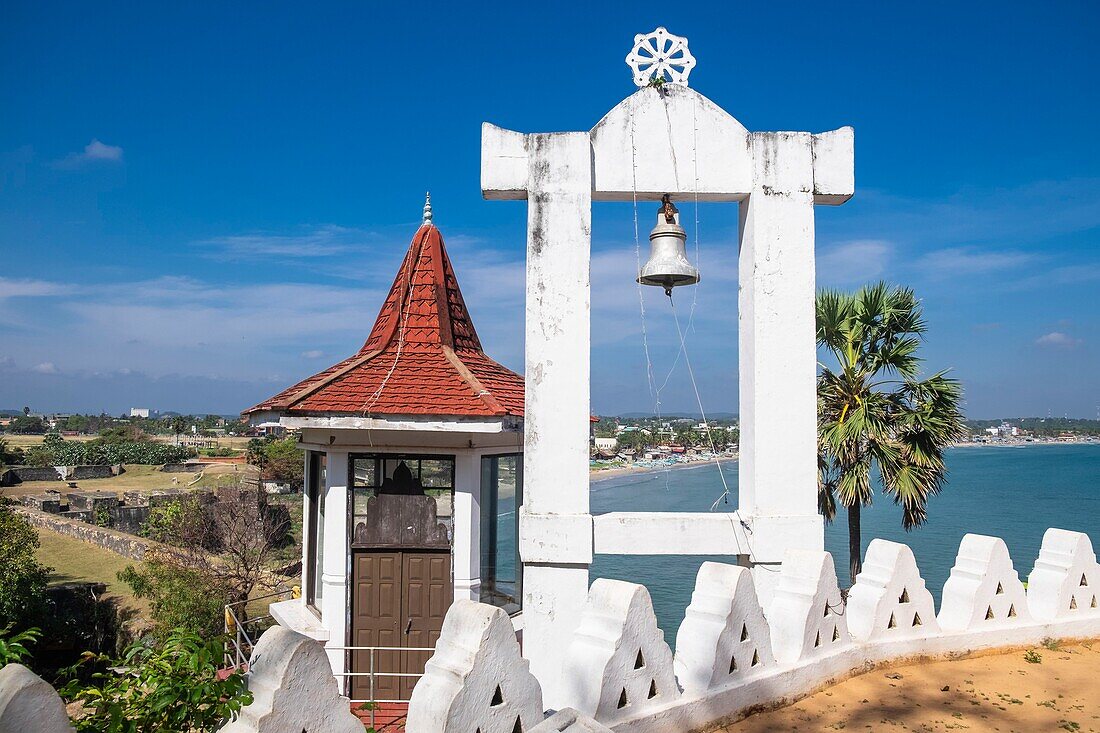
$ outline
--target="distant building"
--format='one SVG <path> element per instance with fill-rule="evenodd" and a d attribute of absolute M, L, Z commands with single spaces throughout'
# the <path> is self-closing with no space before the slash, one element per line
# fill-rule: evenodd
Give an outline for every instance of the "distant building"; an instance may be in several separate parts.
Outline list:
<path fill-rule="evenodd" d="M 597 437 L 594 440 L 595 448 L 598 454 L 605 457 L 612 457 L 618 452 L 618 442 L 617 438 Z"/>
<path fill-rule="evenodd" d="M 129 413 L 130 417 L 145 418 L 150 418 L 150 408 L 145 408 L 131 407 Z"/>

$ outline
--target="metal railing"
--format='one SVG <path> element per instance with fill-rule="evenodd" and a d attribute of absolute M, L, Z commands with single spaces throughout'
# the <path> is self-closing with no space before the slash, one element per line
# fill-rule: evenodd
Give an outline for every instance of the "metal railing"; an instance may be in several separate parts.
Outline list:
<path fill-rule="evenodd" d="M 326 651 L 338 651 L 344 653 L 346 667 L 350 667 L 350 657 L 353 652 L 368 652 L 368 671 L 347 671 L 333 675 L 341 680 L 341 688 L 350 698 L 352 693 L 352 682 L 359 677 L 369 677 L 369 694 L 367 699 L 350 699 L 351 704 L 365 704 L 370 716 L 370 725 L 374 728 L 376 721 L 376 704 L 401 704 L 410 702 L 407 698 L 389 699 L 380 699 L 376 697 L 377 682 L 378 678 L 394 678 L 399 681 L 407 678 L 418 679 L 423 676 L 423 671 L 418 673 L 379 670 L 376 657 L 380 653 L 396 653 L 400 656 L 406 656 L 410 653 L 425 653 L 434 654 L 434 647 L 353 646 L 325 646 Z M 403 663 L 398 667 L 406 667 Z"/>
<path fill-rule="evenodd" d="M 257 633 L 266 629 L 269 625 L 259 626 L 263 622 L 274 619 L 269 612 L 250 618 L 246 612 L 249 604 L 274 598 L 282 598 L 292 595 L 292 592 L 283 591 L 268 594 L 229 604 L 224 607 L 224 630 L 227 640 L 225 651 L 225 666 L 237 669 L 247 666 L 258 637 Z"/>

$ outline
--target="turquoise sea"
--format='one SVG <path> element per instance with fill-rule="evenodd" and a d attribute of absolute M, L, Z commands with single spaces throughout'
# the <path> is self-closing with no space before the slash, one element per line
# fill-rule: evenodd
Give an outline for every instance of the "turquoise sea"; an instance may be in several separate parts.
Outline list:
<path fill-rule="evenodd" d="M 874 505 L 863 512 L 863 544 L 878 537 L 910 544 L 929 588 L 938 602 L 961 539 L 968 532 L 998 536 L 1006 540 L 1018 573 L 1026 580 L 1048 526 L 1087 532 L 1100 550 L 1100 444 L 1015 446 L 1011 447 L 969 447 L 950 450 L 948 485 L 929 505 L 927 524 L 906 534 L 900 524 L 900 511 L 887 497 L 877 496 Z M 707 511 L 723 490 L 716 465 L 706 465 L 610 478 L 592 482 L 591 509 L 593 515 L 615 511 Z M 732 558 L 689 556 L 600 556 L 592 565 L 592 577 L 617 578 L 645 584 L 649 588 L 660 626 L 671 644 L 688 605 L 698 566 L 704 559 L 732 562 Z M 826 549 L 832 553 L 844 586 L 847 579 L 847 525 L 843 513 L 826 530 Z M 728 462 L 722 467 L 731 490 L 727 512 L 736 508 L 737 464 Z"/>

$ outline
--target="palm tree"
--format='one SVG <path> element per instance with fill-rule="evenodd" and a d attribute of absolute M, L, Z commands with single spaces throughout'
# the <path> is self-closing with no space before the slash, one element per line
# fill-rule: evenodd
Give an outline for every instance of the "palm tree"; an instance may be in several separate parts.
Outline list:
<path fill-rule="evenodd" d="M 925 522 L 928 499 L 939 492 L 945 480 L 944 450 L 966 432 L 960 407 L 962 393 L 960 383 L 941 372 L 920 380 L 917 350 L 926 328 L 921 307 L 912 290 L 879 283 L 848 293 L 826 290 L 819 293 L 816 304 L 817 344 L 836 360 L 835 370 L 822 363 L 818 381 L 819 507 L 828 522 L 835 518 L 838 502 L 847 509 L 851 583 L 861 570 L 860 512 L 873 498 L 872 471 L 877 470 L 883 491 L 903 507 L 902 525 L 907 531 Z"/>

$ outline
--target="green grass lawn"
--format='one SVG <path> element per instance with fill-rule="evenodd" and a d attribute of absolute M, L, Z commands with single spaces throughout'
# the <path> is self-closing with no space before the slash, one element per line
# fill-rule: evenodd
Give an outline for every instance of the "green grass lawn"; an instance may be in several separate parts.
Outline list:
<path fill-rule="evenodd" d="M 145 602 L 134 598 L 128 586 L 117 579 L 116 574 L 128 565 L 135 562 L 116 554 L 99 548 L 91 544 L 44 529 L 39 529 L 40 546 L 37 553 L 39 561 L 52 568 L 49 583 L 53 585 L 69 582 L 85 581 L 102 582 L 107 584 L 109 594 L 117 596 L 124 604 L 145 611 Z"/>
<path fill-rule="evenodd" d="M 70 489 L 65 481 L 29 481 L 9 487 L 0 488 L 0 496 L 16 498 L 26 495 L 40 494 L 48 490 L 60 491 L 65 494 L 71 491 L 111 491 L 119 494 L 131 490 L 186 489 L 200 475 L 194 472 L 178 473 L 166 473 L 159 470 L 159 466 L 127 464 L 123 473 L 118 476 L 101 479 L 85 479 L 77 481 L 77 489 Z M 222 464 L 210 466 L 202 472 L 202 477 L 194 484 L 194 488 L 212 488 L 234 484 L 242 479 L 257 480 L 259 470 L 247 464 Z"/>

